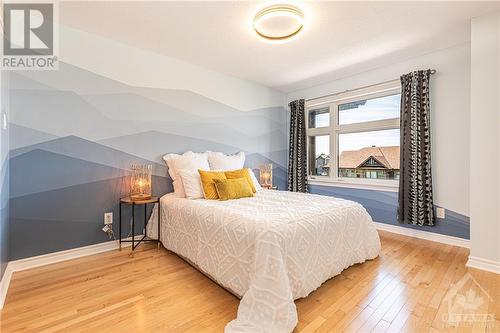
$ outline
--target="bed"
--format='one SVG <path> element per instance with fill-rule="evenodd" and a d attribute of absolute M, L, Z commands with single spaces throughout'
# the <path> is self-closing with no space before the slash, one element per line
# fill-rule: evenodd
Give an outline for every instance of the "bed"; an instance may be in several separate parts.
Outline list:
<path fill-rule="evenodd" d="M 380 251 L 380 241 L 370 216 L 360 204 L 346 200 L 318 195 L 269 190 L 260 190 L 253 197 L 226 201 L 180 198 L 170 193 L 161 198 L 161 242 L 168 249 L 184 258 L 220 285 L 241 299 L 236 318 L 226 326 L 225 332 L 291 332 L 297 324 L 297 315 L 294 299 L 305 297 L 327 280 L 339 274 L 347 267 L 377 257 Z M 156 237 L 157 210 L 155 210 L 148 225 L 148 235 Z"/>

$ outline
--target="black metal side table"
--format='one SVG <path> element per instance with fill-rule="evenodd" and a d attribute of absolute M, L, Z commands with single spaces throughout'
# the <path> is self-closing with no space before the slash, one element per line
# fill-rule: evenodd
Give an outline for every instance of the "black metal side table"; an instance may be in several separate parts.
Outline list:
<path fill-rule="evenodd" d="M 119 216 L 119 242 L 120 250 L 122 242 L 132 242 L 132 251 L 134 251 L 138 245 L 142 242 L 157 242 L 159 248 L 161 243 L 160 236 L 160 225 L 161 221 L 160 216 L 160 199 L 154 196 L 149 199 L 145 200 L 135 200 L 130 197 L 125 197 L 120 199 Z M 150 239 L 147 235 L 147 225 L 148 221 L 147 216 L 147 204 L 158 204 L 158 239 Z M 122 204 L 131 205 L 132 207 L 132 233 L 131 240 L 126 239 L 122 240 Z M 135 224 L 135 207 L 139 205 L 144 205 L 144 236 L 136 241 L 134 236 Z"/>

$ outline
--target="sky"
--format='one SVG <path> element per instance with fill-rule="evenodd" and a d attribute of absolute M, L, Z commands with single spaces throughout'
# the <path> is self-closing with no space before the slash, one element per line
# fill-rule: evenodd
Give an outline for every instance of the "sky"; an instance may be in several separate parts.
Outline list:
<path fill-rule="evenodd" d="M 400 94 L 367 100 L 365 104 L 339 111 L 339 125 L 377 120 L 398 118 L 400 110 Z M 356 150 L 374 145 L 377 146 L 395 146 L 399 145 L 400 139 L 400 133 L 399 129 L 367 132 L 342 134 L 339 135 L 339 153 L 345 150 Z M 316 157 L 323 153 L 328 155 L 330 151 L 329 136 L 316 136 Z M 316 116 L 316 127 L 322 127 L 329 126 L 329 113 L 324 113 Z"/>

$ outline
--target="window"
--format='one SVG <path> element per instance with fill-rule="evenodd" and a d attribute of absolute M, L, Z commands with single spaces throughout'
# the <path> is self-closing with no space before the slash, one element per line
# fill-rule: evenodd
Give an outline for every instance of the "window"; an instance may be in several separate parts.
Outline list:
<path fill-rule="evenodd" d="M 341 181 L 347 183 L 396 186 L 399 178 L 400 142 L 399 120 L 400 108 L 400 86 L 398 81 L 383 84 L 308 101 L 306 107 L 308 154 L 308 173 L 311 180 L 320 181 Z"/>
<path fill-rule="evenodd" d="M 392 95 L 376 98 L 345 103 L 338 105 L 338 111 L 339 125 L 343 125 L 371 121 L 399 118 L 400 108 L 399 110 L 400 102 L 400 94 Z"/>
<path fill-rule="evenodd" d="M 317 136 L 311 136 L 309 139 L 309 170 L 311 175 L 318 176 L 329 176 L 330 150 L 330 135 L 319 135 Z"/>
<path fill-rule="evenodd" d="M 310 111 L 309 114 L 309 118 L 308 125 L 309 123 L 309 128 L 317 128 L 326 127 L 330 126 L 330 117 L 329 108 L 327 107 L 322 107 L 324 108 L 315 109 Z"/>

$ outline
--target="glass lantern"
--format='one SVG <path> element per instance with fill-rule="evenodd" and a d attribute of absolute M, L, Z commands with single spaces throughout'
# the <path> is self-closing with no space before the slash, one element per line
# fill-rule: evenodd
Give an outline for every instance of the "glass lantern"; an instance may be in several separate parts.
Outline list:
<path fill-rule="evenodd" d="M 273 186 L 272 183 L 272 164 L 264 164 L 259 166 L 259 173 L 260 183 L 262 187 L 266 188 L 270 188 Z"/>
<path fill-rule="evenodd" d="M 132 170 L 131 189 L 130 196 L 132 200 L 147 200 L 151 198 L 152 188 L 151 184 L 152 172 L 152 165 L 132 165 Z"/>

